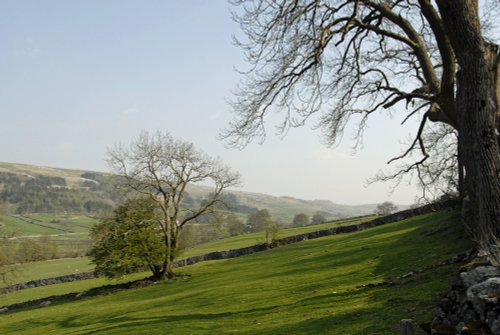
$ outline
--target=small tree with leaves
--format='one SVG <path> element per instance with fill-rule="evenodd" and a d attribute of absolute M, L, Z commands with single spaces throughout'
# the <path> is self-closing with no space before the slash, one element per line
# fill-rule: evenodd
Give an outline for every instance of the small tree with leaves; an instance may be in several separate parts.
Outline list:
<path fill-rule="evenodd" d="M 324 223 L 326 222 L 326 218 L 321 214 L 319 213 L 317 213 L 313 215 L 311 222 L 313 224 L 319 224 Z"/>
<path fill-rule="evenodd" d="M 225 223 L 228 232 L 230 236 L 234 236 L 238 235 L 243 234 L 245 229 L 245 225 L 242 220 L 237 217 L 237 216 L 233 214 L 229 214 L 226 216 Z"/>
<path fill-rule="evenodd" d="M 295 227 L 307 226 L 310 223 L 309 218 L 306 214 L 302 213 L 298 213 L 300 214 L 296 214 L 293 219 L 292 224 Z"/>
<path fill-rule="evenodd" d="M 265 232 L 265 242 L 270 243 L 274 239 L 276 239 L 279 233 L 280 226 L 272 221 L 271 215 L 267 209 L 262 209 L 249 215 L 247 222 L 248 229 L 252 232 Z"/>
<path fill-rule="evenodd" d="M 156 205 L 159 215 L 156 224 L 163 237 L 164 258 L 160 268 L 155 271 L 157 279 L 171 278 L 175 276 L 174 269 L 174 262 L 180 234 L 184 226 L 211 211 L 219 200 L 222 193 L 226 188 L 238 185 L 240 177 L 238 173 L 233 172 L 219 160 L 210 157 L 202 152 L 195 149 L 192 143 L 174 139 L 170 134 L 158 132 L 151 134 L 144 131 L 126 147 L 118 145 L 108 150 L 109 164 L 119 176 L 122 182 L 121 186 L 138 194 L 149 197 Z M 202 183 L 206 185 L 212 185 L 212 191 L 196 208 L 188 208 L 183 205 L 187 186 L 194 183 Z"/>
<path fill-rule="evenodd" d="M 96 272 L 114 278 L 145 269 L 150 269 L 155 277 L 159 277 L 164 266 L 166 251 L 164 247 L 164 237 L 157 223 L 160 219 L 156 203 L 147 197 L 129 200 L 115 209 L 111 215 L 103 219 L 91 229 L 91 237 L 93 241 L 93 246 L 90 254 L 92 261 L 96 266 Z"/>
<path fill-rule="evenodd" d="M 377 206 L 377 214 L 383 216 L 388 215 L 397 210 L 398 208 L 392 202 L 386 201 L 378 205 Z"/>

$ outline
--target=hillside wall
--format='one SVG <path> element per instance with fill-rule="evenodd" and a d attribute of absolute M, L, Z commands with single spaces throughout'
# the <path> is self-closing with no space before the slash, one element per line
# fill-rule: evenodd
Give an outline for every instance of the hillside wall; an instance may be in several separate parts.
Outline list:
<path fill-rule="evenodd" d="M 203 261 L 225 259 L 243 256 L 275 248 L 279 246 L 332 235 L 348 233 L 359 231 L 403 220 L 418 215 L 430 213 L 444 209 L 458 206 L 457 202 L 451 201 L 446 202 L 426 205 L 418 208 L 405 210 L 369 221 L 354 225 L 344 226 L 291 236 L 274 240 L 270 243 L 264 243 L 242 248 L 223 251 L 217 251 L 176 261 L 174 266 L 179 267 L 195 264 Z M 83 273 L 68 275 L 46 279 L 34 280 L 13 285 L 4 288 L 0 288 L 0 294 L 31 288 L 48 285 L 98 277 L 99 275 L 92 271 Z"/>

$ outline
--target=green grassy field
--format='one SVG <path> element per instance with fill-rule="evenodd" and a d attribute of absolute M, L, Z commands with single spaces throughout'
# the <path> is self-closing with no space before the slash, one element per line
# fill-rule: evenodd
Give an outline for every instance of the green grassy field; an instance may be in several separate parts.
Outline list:
<path fill-rule="evenodd" d="M 72 233 L 88 233 L 89 230 L 98 220 L 82 215 L 62 214 L 31 214 L 29 215 L 22 215 L 2 216 L 0 220 L 2 224 L 2 233 L 8 235 L 19 236 L 57 235 Z"/>
<path fill-rule="evenodd" d="M 65 275 L 92 271 L 94 267 L 90 262 L 89 257 L 83 257 L 79 258 L 73 258 L 49 260 L 15 265 L 16 271 L 15 273 L 7 275 L 6 283 L 0 282 L 0 288 L 11 284 L 23 282 L 32 280 L 50 278 Z"/>
<path fill-rule="evenodd" d="M 221 251 L 246 247 L 257 244 L 264 243 L 265 241 L 265 232 L 256 232 L 258 233 L 245 234 L 206 243 L 183 251 L 180 256 L 180 259 L 204 254 L 216 251 Z M 359 223 L 369 221 L 375 218 L 375 215 L 358 219 L 349 219 L 321 224 L 299 227 L 283 229 L 278 233 L 278 238 L 282 238 L 290 236 L 322 230 L 341 226 L 359 224 Z"/>
<path fill-rule="evenodd" d="M 418 321 L 427 320 L 441 293 L 446 291 L 458 265 L 439 266 L 441 262 L 470 247 L 460 229 L 459 219 L 451 213 L 438 213 L 420 216 L 400 222 L 350 234 L 337 235 L 284 246 L 268 251 L 237 258 L 199 263 L 178 270 L 189 276 L 143 288 L 73 301 L 55 303 L 48 307 L 14 311 L 0 315 L 0 333 L 5 334 L 160 334 L 288 334 L 398 334 L 398 323 L 401 318 L 414 318 Z M 404 279 L 396 278 L 412 271 L 416 271 L 430 265 L 437 267 Z M 359 286 L 393 280 L 396 285 L 367 288 Z M 74 292 L 82 291 L 91 280 L 72 283 Z M 57 294 L 65 293 L 59 285 L 51 285 L 50 290 L 60 289 Z M 2 302 L 10 300 L 11 294 L 1 296 Z"/>
<path fill-rule="evenodd" d="M 80 257 L 76 258 L 58 259 L 54 260 L 29 263 L 18 266 L 18 270 L 15 276 L 11 276 L 7 278 L 8 284 L 59 276 L 80 272 L 91 271 L 93 268 L 88 257 Z M 190 249 L 183 252 L 180 258 L 195 256 L 205 254 L 210 252 L 226 250 L 245 247 L 264 242 L 264 232 L 236 236 L 230 238 L 213 241 Z M 291 228 L 282 230 L 279 237 L 283 237 L 346 225 L 355 224 L 373 219 L 375 217 L 367 217 L 362 219 L 350 220 L 346 220 L 302 227 Z M 90 242 L 81 235 L 65 235 L 63 236 L 52 236 L 51 241 L 55 242 L 60 250 L 64 251 L 64 247 L 73 248 L 79 243 L 85 246 L 89 246 Z"/>

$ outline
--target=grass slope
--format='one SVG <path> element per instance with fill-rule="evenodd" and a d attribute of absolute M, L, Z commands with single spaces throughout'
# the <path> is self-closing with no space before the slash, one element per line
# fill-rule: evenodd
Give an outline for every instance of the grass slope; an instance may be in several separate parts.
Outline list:
<path fill-rule="evenodd" d="M 204 254 L 216 251 L 221 251 L 246 247 L 266 242 L 264 232 L 258 232 L 256 233 L 244 234 L 224 239 L 209 242 L 183 251 L 179 258 L 180 259 Z M 277 238 L 281 238 L 332 228 L 348 225 L 353 225 L 372 220 L 376 217 L 374 216 L 355 219 L 349 219 L 302 227 L 287 228 L 280 231 Z"/>
<path fill-rule="evenodd" d="M 92 271 L 93 268 L 88 257 L 80 257 L 78 258 L 69 258 L 35 262 L 18 265 L 16 274 L 7 277 L 7 284 L 0 283 L 0 287 L 31 280 L 49 278 L 88 271 Z M 179 259 L 200 255 L 216 251 L 220 251 L 241 248 L 264 242 L 266 237 L 263 232 L 240 235 L 203 244 L 186 250 L 180 255 Z M 347 225 L 358 224 L 372 219 L 375 217 L 366 217 L 357 219 L 351 219 L 314 225 L 284 229 L 279 234 L 279 238 Z M 80 239 L 82 239 L 82 235 L 72 235 L 68 236 L 52 236 L 51 240 L 61 246 L 63 242 L 67 242 L 72 246 Z M 40 217 L 46 214 L 39 214 Z"/>
<path fill-rule="evenodd" d="M 5 282 L 0 282 L 0 287 L 4 287 L 13 284 L 39 279 L 53 278 L 54 277 L 91 271 L 95 268 L 90 262 L 89 257 L 81 257 L 79 258 L 70 258 L 58 259 L 43 261 L 19 264 L 14 265 L 16 271 L 13 273 L 8 273 L 5 279 Z M 0 297 L 0 304 L 4 303 Z"/>
<path fill-rule="evenodd" d="M 0 315 L 0 333 L 5 334 L 177 334 L 261 334 L 265 335 L 288 334 L 398 334 L 397 326 L 400 319 L 412 317 L 419 321 L 426 320 L 440 294 L 448 289 L 449 281 L 459 265 L 440 266 L 401 280 L 395 278 L 430 265 L 437 265 L 469 247 L 454 214 L 444 212 L 420 216 L 396 223 L 356 233 L 332 236 L 285 246 L 265 252 L 232 259 L 199 263 L 181 270 L 187 277 L 141 289 L 136 289 L 103 296 L 85 298 L 81 300 L 54 304 L 48 307 L 17 311 Z M 364 288 L 358 286 L 395 279 L 396 285 Z"/>

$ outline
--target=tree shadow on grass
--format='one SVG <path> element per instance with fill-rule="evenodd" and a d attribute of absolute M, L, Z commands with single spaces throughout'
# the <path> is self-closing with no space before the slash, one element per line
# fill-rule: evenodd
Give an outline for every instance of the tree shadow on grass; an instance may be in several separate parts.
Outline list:
<path fill-rule="evenodd" d="M 206 313 L 197 313 L 178 315 L 169 315 L 153 317 L 136 317 L 128 315 L 117 317 L 107 320 L 102 320 L 93 327 L 86 327 L 85 330 L 72 332 L 70 328 L 77 327 L 81 329 L 78 321 L 78 317 L 71 317 L 59 322 L 60 326 L 68 330 L 67 334 L 103 334 L 113 332 L 124 334 L 129 334 L 144 333 L 144 329 L 148 329 L 153 333 L 158 333 L 159 330 L 163 329 L 167 332 L 170 323 L 176 323 L 185 324 L 186 332 L 175 331 L 175 335 L 188 334 L 193 334 L 193 330 L 198 335 L 200 330 L 208 330 L 204 325 L 204 321 L 210 330 L 209 334 L 219 334 L 215 330 L 218 321 L 225 318 L 235 317 L 241 314 L 262 313 L 270 313 L 276 306 L 262 308 L 256 308 L 238 312 Z M 199 326 L 193 326 L 194 323 Z"/>

